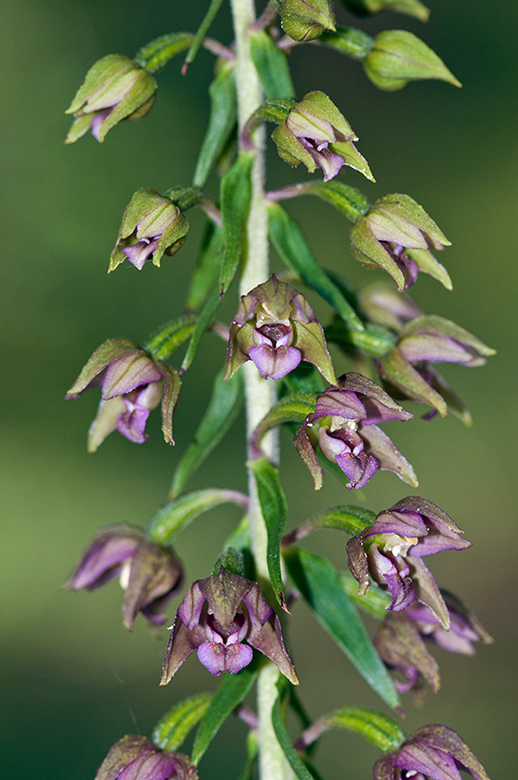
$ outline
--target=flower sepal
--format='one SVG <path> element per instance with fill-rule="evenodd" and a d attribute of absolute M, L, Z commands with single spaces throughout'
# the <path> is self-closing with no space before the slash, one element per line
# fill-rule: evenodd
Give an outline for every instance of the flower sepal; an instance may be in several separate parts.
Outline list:
<path fill-rule="evenodd" d="M 326 30 L 335 30 L 335 18 L 330 0 L 294 0 L 282 0 L 279 7 L 279 12 L 282 28 L 286 35 L 298 42 L 306 42 L 316 39 Z"/>

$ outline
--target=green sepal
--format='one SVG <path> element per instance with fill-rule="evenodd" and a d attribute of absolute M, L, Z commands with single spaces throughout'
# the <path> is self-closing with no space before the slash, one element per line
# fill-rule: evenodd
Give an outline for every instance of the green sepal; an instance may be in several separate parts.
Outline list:
<path fill-rule="evenodd" d="M 298 42 L 307 42 L 317 39 L 325 29 L 335 30 L 335 19 L 331 0 L 280 0 L 279 13 L 281 20 L 281 26 L 286 35 Z"/>
<path fill-rule="evenodd" d="M 208 221 L 202 240 L 201 246 L 187 296 L 186 308 L 190 311 L 196 311 L 205 303 L 218 277 L 223 249 L 223 229 L 212 221 Z"/>
<path fill-rule="evenodd" d="M 182 67 L 182 73 L 185 74 L 188 66 L 195 58 L 199 50 L 203 43 L 203 41 L 215 18 L 222 4 L 223 0 L 211 0 L 209 7 L 193 39 L 189 50 Z"/>
<path fill-rule="evenodd" d="M 242 255 L 244 235 L 251 198 L 251 177 L 254 155 L 249 152 L 245 151 L 239 154 L 235 163 L 224 175 L 221 182 L 221 210 L 225 247 L 220 274 L 220 296 L 224 295 L 231 283 L 239 265 Z"/>
<path fill-rule="evenodd" d="M 255 31 L 250 35 L 251 55 L 267 99 L 272 100 L 282 98 L 295 99 L 294 90 L 286 55 L 275 44 L 270 35 L 263 31 Z"/>
<path fill-rule="evenodd" d="M 203 513 L 224 503 L 233 503 L 243 508 L 247 507 L 247 497 L 237 491 L 207 488 L 192 492 L 178 497 L 160 509 L 151 520 L 147 534 L 149 540 L 160 545 L 170 544 L 177 534 L 184 529 Z"/>
<path fill-rule="evenodd" d="M 380 360 L 381 376 L 391 385 L 402 391 L 413 400 L 419 401 L 430 405 L 438 411 L 441 416 L 445 416 L 447 412 L 447 405 L 444 399 L 403 356 L 396 347 Z"/>
<path fill-rule="evenodd" d="M 290 575 L 304 599 L 313 610 L 318 621 L 330 635 L 369 684 L 387 704 L 394 708 L 400 706 L 400 700 L 388 673 L 373 646 L 353 604 L 341 582 L 339 574 L 327 559 L 296 547 L 291 547 L 286 550 L 285 559 Z"/>
<path fill-rule="evenodd" d="M 221 566 L 232 574 L 242 577 L 246 577 L 243 553 L 237 550 L 233 547 L 226 547 L 226 548 L 217 559 L 212 571 L 212 575 L 215 575 L 219 573 Z"/>
<path fill-rule="evenodd" d="M 275 248 L 287 266 L 295 271 L 308 286 L 313 289 L 337 311 L 353 330 L 364 331 L 364 326 L 359 316 L 337 286 L 319 265 L 314 256 L 299 226 L 278 203 L 268 203 L 269 223 L 269 236 Z"/>
<path fill-rule="evenodd" d="M 210 105 L 210 117 L 208 127 L 200 151 L 194 175 L 193 182 L 195 186 L 203 187 L 215 163 L 228 141 L 236 123 L 237 109 L 237 103 L 234 68 L 232 63 L 224 63 L 221 67 L 218 74 L 209 87 Z"/>
<path fill-rule="evenodd" d="M 287 687 L 283 679 L 280 679 L 277 685 L 279 692 L 273 706 L 271 715 L 273 730 L 290 766 L 298 780 L 315 780 L 315 776 L 309 771 L 296 750 L 290 737 L 287 730 L 283 715 L 283 701 Z"/>
<path fill-rule="evenodd" d="M 373 46 L 364 61 L 364 69 L 367 76 L 378 88 L 390 91 L 401 89 L 410 81 L 428 79 L 436 79 L 445 81 L 458 87 L 462 86 L 449 70 L 439 56 L 420 39 L 409 31 L 397 30 L 384 30 L 375 37 Z"/>
<path fill-rule="evenodd" d="M 353 28 L 338 27 L 335 31 L 324 30 L 318 42 L 336 50 L 354 59 L 361 60 L 365 59 L 374 44 L 374 39 L 369 35 L 361 30 Z"/>
<path fill-rule="evenodd" d="M 260 659 L 256 653 L 249 665 L 236 674 L 226 675 L 211 702 L 207 711 L 199 725 L 196 735 L 191 758 L 193 764 L 198 765 L 201 759 L 222 725 L 235 708 L 242 702 L 253 686 L 257 676 Z"/>
<path fill-rule="evenodd" d="M 198 349 L 202 337 L 210 325 L 213 318 L 221 303 L 221 298 L 217 289 L 215 288 L 206 300 L 200 313 L 194 329 L 185 355 L 181 367 L 182 374 L 190 367 Z"/>
<path fill-rule="evenodd" d="M 260 457 L 260 445 L 263 438 L 269 430 L 284 423 L 294 422 L 301 423 L 310 414 L 314 414 L 316 398 L 312 393 L 305 393 L 301 392 L 289 394 L 278 400 L 260 422 L 251 435 L 249 444 L 251 451 L 252 457 Z"/>
<path fill-rule="evenodd" d="M 177 318 L 166 323 L 158 328 L 149 338 L 142 348 L 155 359 L 163 361 L 168 359 L 179 347 L 189 339 L 193 332 L 196 324 L 196 316 L 189 314 Z"/>
<path fill-rule="evenodd" d="M 178 32 L 159 37 L 141 47 L 135 56 L 134 60 L 143 68 L 152 73 L 157 71 L 164 67 L 173 57 L 189 48 L 194 40 L 194 34 L 185 32 Z"/>
<path fill-rule="evenodd" d="M 306 741 L 310 744 L 328 730 L 337 728 L 344 729 L 359 734 L 382 751 L 387 752 L 399 748 L 407 738 L 405 733 L 399 725 L 390 717 L 374 710 L 360 707 L 346 707 L 334 711 L 320 718 L 305 731 L 301 739 L 306 745 Z"/>
<path fill-rule="evenodd" d="M 284 610 L 288 612 L 284 594 L 284 586 L 281 569 L 280 554 L 280 545 L 287 516 L 287 502 L 280 481 L 278 468 L 264 458 L 251 461 L 250 467 L 255 479 L 261 511 L 267 531 L 267 565 L 272 587 L 278 602 Z"/>
<path fill-rule="evenodd" d="M 183 700 L 171 708 L 159 721 L 154 728 L 152 734 L 153 743 L 162 750 L 174 752 L 181 746 L 191 730 L 196 726 L 206 713 L 211 701 L 212 693 L 201 693 Z"/>
<path fill-rule="evenodd" d="M 187 482 L 226 434 L 241 411 L 244 396 L 242 375 L 238 373 L 228 381 L 223 381 L 223 370 L 216 376 L 210 401 L 191 442 L 179 462 L 174 475 L 169 497 L 174 498 L 182 492 Z"/>

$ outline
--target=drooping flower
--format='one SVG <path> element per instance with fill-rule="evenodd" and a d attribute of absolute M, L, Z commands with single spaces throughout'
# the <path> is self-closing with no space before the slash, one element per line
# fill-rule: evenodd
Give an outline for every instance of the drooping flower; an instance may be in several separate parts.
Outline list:
<path fill-rule="evenodd" d="M 311 41 L 320 36 L 325 29 L 335 30 L 335 20 L 331 0 L 285 0 L 281 0 L 279 11 L 283 31 L 295 41 Z"/>
<path fill-rule="evenodd" d="M 455 731 L 445 726 L 433 724 L 419 729 L 413 737 L 404 742 L 401 747 L 379 759 L 373 769 L 373 780 L 426 780 L 462 780 L 459 770 L 468 772 L 474 780 L 490 780 L 483 767 L 466 744 Z"/>
<path fill-rule="evenodd" d="M 145 737 L 138 735 L 126 735 L 113 745 L 96 774 L 95 780 L 198 780 L 199 775 L 187 756 L 179 753 L 174 753 L 160 749 Z"/>
<path fill-rule="evenodd" d="M 422 561 L 422 557 L 448 550 L 460 550 L 472 546 L 470 542 L 461 538 L 462 531 L 446 513 L 430 501 L 416 496 L 411 496 L 401 500 L 391 508 L 380 513 L 371 527 L 349 541 L 347 545 L 350 569 L 360 585 L 360 594 L 368 590 L 371 576 L 378 585 L 391 593 L 393 602 L 386 608 L 397 611 L 402 610 L 417 601 L 429 607 L 446 630 L 450 624 L 449 612 L 431 574 Z"/>
<path fill-rule="evenodd" d="M 121 55 L 107 55 L 93 65 L 87 74 L 84 82 L 76 94 L 66 113 L 73 114 L 75 118 L 66 139 L 66 143 L 73 143 L 90 130 L 98 141 L 102 142 L 111 128 L 124 119 L 136 120 L 145 116 L 150 110 L 154 102 L 157 83 L 153 76 L 128 57 Z"/>
<path fill-rule="evenodd" d="M 175 254 L 183 244 L 190 226 L 189 222 L 172 200 L 162 196 L 154 190 L 142 187 L 133 196 L 124 213 L 116 244 L 111 254 L 108 272 L 112 271 L 127 259 L 140 271 L 147 260 L 151 260 L 155 266 L 160 267 L 161 258 L 165 254 L 170 256 Z"/>
<path fill-rule="evenodd" d="M 415 283 L 419 270 L 427 273 L 437 279 L 448 289 L 452 287 L 450 278 L 446 270 L 434 257 L 431 250 L 441 250 L 450 243 L 436 224 L 418 203 L 408 196 L 401 194 L 390 194 L 378 200 L 350 231 L 352 255 L 363 264 L 371 268 L 381 268 L 392 276 L 400 290 L 406 289 Z"/>
<path fill-rule="evenodd" d="M 407 412 L 374 382 L 358 373 L 350 372 L 340 378 L 337 386 L 328 388 L 317 396 L 315 412 L 309 415 L 295 434 L 294 445 L 313 477 L 316 490 L 322 486 L 323 472 L 315 453 L 318 447 L 328 460 L 337 464 L 350 480 L 347 487 L 357 489 L 363 487 L 379 469 L 393 471 L 404 481 L 414 486 L 418 484 L 413 468 L 377 424 L 392 420 L 406 421 L 413 417 Z"/>
<path fill-rule="evenodd" d="M 213 676 L 225 671 L 235 674 L 251 662 L 253 654 L 252 647 L 266 655 L 293 684 L 298 684 L 295 668 L 284 646 L 279 619 L 260 592 L 258 585 L 221 567 L 219 573 L 195 582 L 187 592 L 178 609 L 164 662 L 161 683 L 166 685 L 186 659 L 196 650 L 199 659 Z"/>
<path fill-rule="evenodd" d="M 146 540 L 141 529 L 127 524 L 118 524 L 101 529 L 96 535 L 76 565 L 65 587 L 75 591 L 83 589 L 91 591 L 99 588 L 118 576 L 125 593 L 122 611 L 124 624 L 128 630 L 132 630 L 136 615 L 140 612 L 150 621 L 157 624 L 162 624 L 167 620 L 162 610 L 178 591 L 181 586 L 183 570 L 182 564 L 170 549 L 164 549 Z"/>
<path fill-rule="evenodd" d="M 272 135 L 280 156 L 286 162 L 294 168 L 302 162 L 312 174 L 318 165 L 324 173 L 324 180 L 328 181 L 336 176 L 344 164 L 360 172 L 369 179 L 375 181 L 366 160 L 355 148 L 354 143 L 358 138 L 347 121 L 329 97 L 319 90 L 306 94 L 301 102 L 292 107 L 287 118 L 276 127 Z"/>
<path fill-rule="evenodd" d="M 305 298 L 293 288 L 272 275 L 268 281 L 259 285 L 242 297 L 238 310 L 230 328 L 225 379 L 229 380 L 242 364 L 249 360 L 253 361 L 263 378 L 278 380 L 297 367 L 301 360 L 313 363 L 327 380 L 332 383 L 336 380 L 332 363 L 327 347 L 322 327 Z"/>
<path fill-rule="evenodd" d="M 143 443 L 148 437 L 145 433 L 145 425 L 150 412 L 161 403 L 162 430 L 166 443 L 174 444 L 172 429 L 172 418 L 181 383 L 178 373 L 170 369 L 162 363 L 154 360 L 130 340 L 122 338 L 108 339 L 95 351 L 66 395 L 66 399 L 77 399 L 87 388 L 101 386 L 101 400 L 96 416 L 88 432 L 88 452 L 94 452 L 109 434 L 116 429 L 129 440 L 138 443 Z"/>

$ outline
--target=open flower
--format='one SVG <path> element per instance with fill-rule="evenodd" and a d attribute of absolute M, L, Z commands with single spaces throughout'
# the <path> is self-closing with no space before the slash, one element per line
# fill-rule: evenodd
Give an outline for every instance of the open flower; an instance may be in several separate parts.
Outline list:
<path fill-rule="evenodd" d="M 122 611 L 124 623 L 128 630 L 132 630 L 136 615 L 140 612 L 150 621 L 157 624 L 162 624 L 167 620 L 162 610 L 178 591 L 181 585 L 183 568 L 181 562 L 171 552 L 145 540 L 141 529 L 127 524 L 118 524 L 101 529 L 96 535 L 74 569 L 65 587 L 76 591 L 82 589 L 92 591 L 104 585 L 118 576 L 125 593 Z"/>
<path fill-rule="evenodd" d="M 277 146 L 280 157 L 292 167 L 296 167 L 302 162 L 312 174 L 317 166 L 323 170 L 325 182 L 337 175 L 344 164 L 360 172 L 370 180 L 374 180 L 367 161 L 356 149 L 353 142 L 359 140 L 347 121 L 327 95 L 319 91 L 314 91 L 306 95 L 301 102 L 292 107 L 288 116 L 273 132 L 272 138 Z"/>
<path fill-rule="evenodd" d="M 373 780 L 406 780 L 410 778 L 414 780 L 462 780 L 459 770 L 466 771 L 475 780 L 490 780 L 481 764 L 458 734 L 448 727 L 440 725 L 430 725 L 419 729 L 413 737 L 404 742 L 401 747 L 377 760 L 373 770 Z"/>
<path fill-rule="evenodd" d="M 335 382 L 334 371 L 322 328 L 306 299 L 292 287 L 279 280 L 273 274 L 268 281 L 259 285 L 242 297 L 238 310 L 230 328 L 225 379 L 229 379 L 245 361 L 252 360 L 263 378 L 280 379 L 297 367 L 301 360 L 312 362 L 329 382 Z"/>
<path fill-rule="evenodd" d="M 472 546 L 470 542 L 461 538 L 462 532 L 446 513 L 430 501 L 416 496 L 411 496 L 401 500 L 390 509 L 380 513 L 371 527 L 349 541 L 347 546 L 350 569 L 360 585 L 360 594 L 368 590 L 371 576 L 378 585 L 391 593 L 393 602 L 386 608 L 397 611 L 404 609 L 417 601 L 429 607 L 446 630 L 450 624 L 449 612 L 431 574 L 422 561 L 422 557 L 448 550 L 460 550 Z"/>
<path fill-rule="evenodd" d="M 404 481 L 416 487 L 417 481 L 413 468 L 377 424 L 392 420 L 406 421 L 413 417 L 376 384 L 360 374 L 351 372 L 340 378 L 338 386 L 330 387 L 317 396 L 315 412 L 309 415 L 295 434 L 294 445 L 313 477 L 316 490 L 322 486 L 323 472 L 316 456 L 318 447 L 326 458 L 339 466 L 349 479 L 348 488 L 360 489 L 369 481 L 378 469 L 393 471 Z"/>
<path fill-rule="evenodd" d="M 279 619 L 260 592 L 258 585 L 221 567 L 219 573 L 195 582 L 187 592 L 178 609 L 164 662 L 161 683 L 166 685 L 186 659 L 196 650 L 199 659 L 213 676 L 225 671 L 237 673 L 251 662 L 253 654 L 252 647 L 266 655 L 293 684 L 298 684 L 298 679 L 292 662 L 284 646 Z"/>
<path fill-rule="evenodd" d="M 188 757 L 182 754 L 161 750 L 145 737 L 138 735 L 127 735 L 113 745 L 96 774 L 95 780 L 198 780 L 199 776 Z"/>
<path fill-rule="evenodd" d="M 66 395 L 66 399 L 77 399 L 87 388 L 101 386 L 101 400 L 96 417 L 88 432 L 88 452 L 94 452 L 109 434 L 116 429 L 129 440 L 138 443 L 143 443 L 148 437 L 145 433 L 145 425 L 150 412 L 161 403 L 162 430 L 166 443 L 174 444 L 172 429 L 172 418 L 181 383 L 177 372 L 154 360 L 130 340 L 122 338 L 108 339 L 95 351 Z"/>
<path fill-rule="evenodd" d="M 407 195 L 391 194 L 379 199 L 351 230 L 351 249 L 354 257 L 369 268 L 381 268 L 390 274 L 396 282 L 399 290 L 407 289 L 415 283 L 419 270 L 427 273 L 441 282 L 447 289 L 451 289 L 451 280 L 446 270 L 434 257 L 431 250 L 439 251 L 451 244 L 442 232 L 420 205 Z"/>
<path fill-rule="evenodd" d="M 75 118 L 66 139 L 66 143 L 73 143 L 90 130 L 98 141 L 102 142 L 110 129 L 124 119 L 136 120 L 146 116 L 154 102 L 157 83 L 153 76 L 128 57 L 114 54 L 106 56 L 94 64 L 87 74 L 84 82 L 76 94 L 66 113 L 73 114 Z"/>

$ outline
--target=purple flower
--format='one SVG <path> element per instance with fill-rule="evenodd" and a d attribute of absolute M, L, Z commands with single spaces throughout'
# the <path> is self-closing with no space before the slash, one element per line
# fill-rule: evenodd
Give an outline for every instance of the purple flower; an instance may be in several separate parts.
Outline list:
<path fill-rule="evenodd" d="M 458 734 L 448 727 L 440 725 L 430 725 L 422 728 L 410 739 L 404 742 L 401 747 L 378 760 L 373 769 L 373 780 L 426 780 L 462 780 L 459 770 L 466 771 L 475 780 L 490 780 L 481 764 Z"/>
<path fill-rule="evenodd" d="M 418 484 L 413 468 L 376 424 L 392 420 L 406 421 L 413 418 L 375 383 L 360 374 L 351 372 L 340 378 L 338 386 L 330 387 L 317 397 L 315 412 L 308 416 L 295 435 L 294 445 L 313 476 L 316 490 L 322 486 L 323 472 L 315 454 L 318 447 L 326 458 L 339 466 L 349 479 L 348 488 L 361 489 L 379 469 L 393 471 L 403 480 L 414 486 Z"/>
<path fill-rule="evenodd" d="M 390 591 L 393 599 L 388 609 L 399 611 L 406 608 L 416 600 L 428 606 L 447 631 L 450 621 L 448 610 L 432 576 L 422 561 L 422 557 L 446 550 L 461 550 L 470 546 L 470 542 L 461 538 L 462 531 L 445 512 L 428 500 L 418 497 L 406 497 L 389 509 L 380 513 L 371 527 L 349 541 L 348 545 L 349 567 L 360 585 L 360 593 L 365 593 L 369 587 L 369 575 L 383 588 Z"/>
<path fill-rule="evenodd" d="M 195 582 L 187 592 L 178 609 L 164 662 L 161 683 L 166 685 L 186 659 L 196 650 L 200 661 L 213 676 L 225 671 L 235 674 L 251 662 L 254 647 L 268 657 L 293 684 L 298 684 L 296 672 L 284 645 L 279 619 L 267 602 L 256 584 L 221 567 L 219 573 Z"/>
<path fill-rule="evenodd" d="M 375 181 L 367 162 L 356 149 L 353 142 L 359 140 L 350 125 L 327 95 L 319 91 L 314 91 L 306 95 L 301 102 L 291 108 L 287 117 L 273 132 L 272 138 L 276 145 L 281 158 L 293 167 L 303 163 L 312 174 L 317 166 L 323 170 L 325 182 L 337 175 L 344 164 L 362 173 L 370 180 Z"/>
<path fill-rule="evenodd" d="M 151 108 L 154 102 L 157 83 L 153 76 L 125 55 L 107 55 L 93 65 L 87 74 L 84 82 L 76 94 L 66 113 L 72 113 L 75 118 L 66 139 L 66 143 L 74 143 L 90 129 L 97 141 L 102 142 L 110 129 L 123 119 L 137 120 L 145 116 Z"/>
<path fill-rule="evenodd" d="M 134 343 L 124 338 L 108 339 L 95 351 L 66 395 L 66 399 L 77 399 L 87 388 L 101 386 L 101 400 L 96 417 L 88 432 L 88 452 L 94 452 L 109 434 L 117 429 L 123 436 L 136 443 L 143 443 L 148 437 L 145 433 L 145 425 L 150 412 L 161 403 L 162 430 L 166 443 L 174 444 L 172 432 L 172 418 L 181 383 L 178 373 L 150 357 Z"/>
<path fill-rule="evenodd" d="M 199 774 L 185 755 L 161 750 L 145 737 L 137 735 L 127 735 L 113 745 L 96 774 L 95 780 L 198 780 Z"/>
<path fill-rule="evenodd" d="M 128 630 L 132 630 L 136 615 L 140 612 L 150 621 L 157 624 L 162 624 L 167 620 L 162 610 L 178 591 L 181 585 L 183 572 L 182 564 L 171 552 L 145 540 L 140 528 L 124 524 L 108 526 L 98 532 L 74 569 L 65 587 L 76 591 L 82 589 L 92 591 L 104 585 L 117 576 L 125 592 L 122 611 L 124 624 Z"/>
<path fill-rule="evenodd" d="M 141 188 L 133 196 L 124 213 L 116 244 L 111 254 L 108 272 L 114 271 L 126 259 L 140 271 L 148 259 L 158 268 L 164 254 L 171 256 L 175 254 L 182 246 L 190 226 L 189 222 L 172 200 L 149 188 Z"/>
<path fill-rule="evenodd" d="M 242 297 L 238 310 L 231 324 L 225 379 L 229 379 L 245 361 L 252 360 L 263 378 L 278 380 L 297 367 L 301 360 L 312 362 L 329 382 L 336 381 L 333 367 L 322 328 L 305 298 L 293 288 L 272 275 L 268 281 L 259 285 Z"/>

